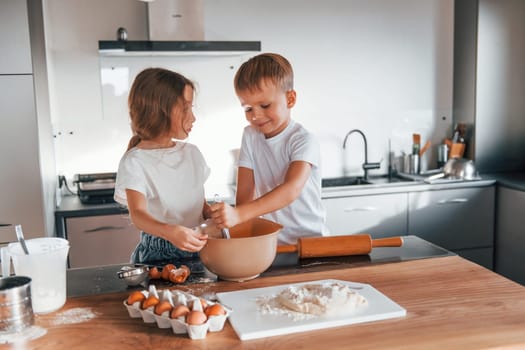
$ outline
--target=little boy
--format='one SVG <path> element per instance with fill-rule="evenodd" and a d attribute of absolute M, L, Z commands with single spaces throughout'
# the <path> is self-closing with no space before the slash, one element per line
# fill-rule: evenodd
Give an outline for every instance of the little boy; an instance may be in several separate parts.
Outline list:
<path fill-rule="evenodd" d="M 235 208 L 223 203 L 212 204 L 212 216 L 220 228 L 230 227 L 253 218 L 263 216 L 284 226 L 279 235 L 279 243 L 295 244 L 299 237 L 325 235 L 327 231 L 325 224 L 325 213 L 321 200 L 320 148 L 314 136 L 301 125 L 291 119 L 291 110 L 296 102 L 296 92 L 293 88 L 293 70 L 288 60 L 278 54 L 266 53 L 255 56 L 241 65 L 234 78 L 235 91 L 245 112 L 246 119 L 250 124 L 244 130 L 239 157 L 237 179 L 236 204 Z"/>

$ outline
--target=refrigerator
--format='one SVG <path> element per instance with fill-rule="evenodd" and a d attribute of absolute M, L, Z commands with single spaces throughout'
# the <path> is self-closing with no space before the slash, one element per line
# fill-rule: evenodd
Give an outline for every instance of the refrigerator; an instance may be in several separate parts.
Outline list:
<path fill-rule="evenodd" d="M 525 39 L 525 0 L 455 0 L 454 41 L 454 64 L 453 119 L 455 123 L 467 123 L 470 131 L 466 157 L 475 160 L 476 166 L 480 173 L 508 172 L 525 171 Z"/>

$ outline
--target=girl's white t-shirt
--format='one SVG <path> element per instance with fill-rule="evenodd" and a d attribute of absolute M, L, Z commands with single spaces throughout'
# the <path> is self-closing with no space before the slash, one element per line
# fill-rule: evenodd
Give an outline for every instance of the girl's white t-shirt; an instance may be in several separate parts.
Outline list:
<path fill-rule="evenodd" d="M 288 206 L 263 216 L 268 219 L 284 226 L 279 235 L 279 242 L 286 244 L 295 244 L 299 237 L 319 236 L 329 234 L 325 224 L 325 210 L 322 204 L 321 197 L 320 147 L 313 134 L 309 133 L 301 124 L 291 120 L 288 126 L 281 133 L 267 140 L 264 135 L 248 125 L 244 130 L 238 165 L 253 170 L 257 198 L 271 191 L 284 182 L 286 172 L 291 162 L 296 161 L 305 161 L 312 165 L 311 174 L 298 198 Z"/>
<path fill-rule="evenodd" d="M 210 174 L 210 170 L 198 148 L 192 144 L 178 141 L 173 147 L 161 149 L 145 149 L 133 148 L 124 154 L 119 165 L 116 181 L 114 198 L 118 203 L 127 206 L 126 188 L 143 193 L 146 198 L 148 212 L 156 219 L 164 223 L 182 225 L 188 227 L 195 227 L 203 220 L 202 211 L 205 198 L 204 184 Z"/>

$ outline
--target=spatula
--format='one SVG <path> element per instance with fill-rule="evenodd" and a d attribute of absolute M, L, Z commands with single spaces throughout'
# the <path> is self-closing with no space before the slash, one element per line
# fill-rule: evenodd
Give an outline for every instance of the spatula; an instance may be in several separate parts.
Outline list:
<path fill-rule="evenodd" d="M 21 245 L 23 250 L 26 255 L 29 255 L 29 253 L 24 237 L 21 225 L 15 225 L 15 230 L 17 238 Z"/>

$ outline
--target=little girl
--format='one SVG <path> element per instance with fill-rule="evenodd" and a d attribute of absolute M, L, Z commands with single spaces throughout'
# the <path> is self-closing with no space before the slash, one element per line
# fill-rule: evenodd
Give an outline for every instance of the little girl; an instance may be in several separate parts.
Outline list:
<path fill-rule="evenodd" d="M 147 68 L 137 75 L 130 90 L 128 101 L 133 136 L 129 142 L 128 149 L 120 161 L 116 181 L 114 198 L 119 203 L 127 206 L 133 223 L 141 232 L 141 239 L 131 257 L 131 263 L 150 263 L 175 259 L 196 257 L 205 244 L 207 236 L 192 229 L 204 219 L 210 216 L 210 209 L 205 200 L 204 183 L 209 175 L 210 171 L 200 151 L 192 144 L 179 141 L 187 138 L 195 120 L 192 109 L 194 86 L 192 82 L 180 74 L 162 68 Z"/>

